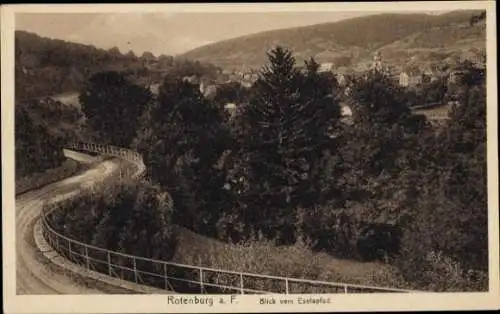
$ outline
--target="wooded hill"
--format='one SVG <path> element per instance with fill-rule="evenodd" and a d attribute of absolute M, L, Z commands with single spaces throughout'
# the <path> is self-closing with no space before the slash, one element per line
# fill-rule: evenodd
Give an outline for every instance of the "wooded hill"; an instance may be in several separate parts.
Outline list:
<path fill-rule="evenodd" d="M 266 51 L 279 44 L 294 51 L 294 55 L 299 62 L 314 56 L 319 62 L 332 62 L 345 65 L 371 59 L 372 52 L 376 49 L 382 51 L 384 60 L 392 62 L 402 62 L 413 55 L 427 60 L 429 54 L 439 52 L 443 60 L 459 50 L 476 49 L 485 50 L 485 27 L 484 20 L 477 21 L 474 17 L 480 16 L 483 11 L 456 11 L 440 15 L 414 14 L 381 14 L 344 20 L 338 22 L 263 32 L 223 41 L 197 48 L 184 54 L 183 57 L 209 62 L 222 67 L 239 68 L 243 65 L 254 67 L 259 67 L 266 62 Z"/>
<path fill-rule="evenodd" d="M 111 70 L 128 73 L 139 79 L 146 74 L 146 62 L 156 61 L 156 69 L 166 68 L 172 64 L 173 57 L 163 55 L 156 57 L 150 53 L 146 52 L 141 56 L 137 56 L 131 51 L 125 54 L 121 53 L 117 47 L 108 50 L 100 49 L 93 46 L 42 37 L 36 34 L 23 31 L 15 31 L 15 66 L 16 100 L 23 100 L 54 95 L 67 92 L 72 92 L 80 90 L 85 79 L 97 72 Z M 151 69 L 149 69 L 148 75 L 151 76 Z"/>

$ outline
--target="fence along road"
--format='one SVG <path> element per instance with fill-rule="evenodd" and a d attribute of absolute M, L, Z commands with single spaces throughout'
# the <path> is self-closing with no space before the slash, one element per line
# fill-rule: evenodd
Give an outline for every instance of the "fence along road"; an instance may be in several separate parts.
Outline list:
<path fill-rule="evenodd" d="M 16 294 L 83 294 L 124 293 L 128 291 L 117 287 L 94 282 L 75 273 L 67 273 L 53 264 L 49 263 L 37 247 L 33 238 L 33 227 L 40 214 L 40 210 L 46 202 L 52 201 L 56 198 L 64 197 L 79 190 L 82 184 L 87 184 L 104 179 L 117 170 L 119 165 L 116 160 L 109 160 L 99 164 L 83 173 L 29 192 L 24 193 L 16 197 L 15 205 L 16 209 Z M 88 156 L 89 162 L 94 160 Z"/>
<path fill-rule="evenodd" d="M 47 208 L 42 214 L 42 232 L 45 239 L 52 248 L 67 259 L 90 270 L 95 271 L 124 280 L 182 293 L 215 293 L 270 294 L 313 293 L 365 293 L 382 292 L 405 293 L 416 291 L 359 285 L 265 275 L 256 274 L 174 263 L 166 261 L 156 260 L 113 251 L 83 243 L 60 234 L 50 226 L 50 216 L 56 208 Z M 68 148 L 79 151 L 84 151 L 119 157 L 135 164 L 135 169 L 125 174 L 134 179 L 141 179 L 145 173 L 145 167 L 141 155 L 136 152 L 121 148 L 91 143 L 71 143 Z M 90 187 L 89 192 L 95 188 Z"/>

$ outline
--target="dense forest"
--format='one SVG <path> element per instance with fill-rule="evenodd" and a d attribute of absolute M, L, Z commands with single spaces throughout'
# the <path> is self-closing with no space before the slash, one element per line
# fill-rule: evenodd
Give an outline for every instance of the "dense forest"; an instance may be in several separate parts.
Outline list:
<path fill-rule="evenodd" d="M 460 64 L 463 76 L 452 88 L 437 86 L 434 97 L 459 97 L 460 103 L 451 110 L 449 123 L 437 129 L 422 116 L 412 113 L 408 94 L 382 73 L 372 72 L 355 79 L 348 97 L 330 74 L 318 73 L 318 64 L 313 58 L 305 62 L 305 71 L 300 71 L 291 51 L 279 47 L 268 53 L 268 64 L 261 70 L 259 79 L 249 90 L 237 85 L 223 87 L 213 101 L 205 99 L 197 86 L 181 80 L 185 73 L 171 72 L 165 76 L 156 97 L 122 79 L 116 72 L 102 73 L 90 80 L 82 93 L 82 108 L 103 141 L 132 147 L 143 154 L 150 176 L 159 189 L 169 192 L 173 200 L 172 222 L 200 234 L 234 244 L 256 241 L 271 241 L 278 247 L 306 241 L 312 250 L 326 252 L 338 257 L 368 261 L 379 260 L 397 267 L 412 288 L 439 291 L 487 290 L 488 252 L 487 244 L 486 143 L 486 95 L 484 71 L 469 63 Z M 162 248 L 145 245 L 138 251 L 131 247 L 126 251 L 160 257 Z M 349 102 L 352 112 L 351 122 L 346 124 L 341 116 L 340 101 Z M 237 108 L 230 115 L 222 107 L 227 100 L 239 102 Z M 141 99 L 134 108 L 122 105 L 125 99 Z M 64 221 L 73 229 L 72 221 L 81 225 L 83 220 Z M 96 97 L 107 105 L 94 106 Z"/>

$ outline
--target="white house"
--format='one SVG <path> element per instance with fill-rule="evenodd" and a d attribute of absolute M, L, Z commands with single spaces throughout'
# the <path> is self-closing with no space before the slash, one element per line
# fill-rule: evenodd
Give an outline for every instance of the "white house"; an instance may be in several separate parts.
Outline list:
<path fill-rule="evenodd" d="M 334 68 L 334 64 L 332 63 L 322 63 L 319 67 L 318 72 L 332 72 Z"/>
<path fill-rule="evenodd" d="M 405 87 L 414 86 L 418 85 L 422 83 L 422 74 L 417 72 L 418 71 L 404 71 L 400 73 L 399 80 L 399 85 Z"/>
<path fill-rule="evenodd" d="M 344 103 L 342 103 L 340 104 L 341 110 L 341 121 L 345 124 L 350 125 L 353 123 L 353 119 L 352 114 L 353 116 L 352 110 L 350 106 Z"/>
<path fill-rule="evenodd" d="M 399 82 L 400 86 L 408 87 L 409 85 L 409 75 L 405 72 L 401 72 L 399 76 Z"/>
<path fill-rule="evenodd" d="M 337 74 L 336 78 L 339 85 L 341 86 L 345 86 L 347 82 L 347 80 L 344 74 Z"/>
<path fill-rule="evenodd" d="M 217 85 L 214 84 L 208 80 L 203 80 L 200 82 L 199 89 L 201 93 L 202 93 L 204 97 L 208 99 L 212 99 L 216 96 L 217 92 Z"/>

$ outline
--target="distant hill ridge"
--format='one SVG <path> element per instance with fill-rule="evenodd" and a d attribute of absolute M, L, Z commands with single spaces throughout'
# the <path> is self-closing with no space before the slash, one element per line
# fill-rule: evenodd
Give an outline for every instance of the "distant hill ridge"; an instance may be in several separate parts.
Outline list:
<path fill-rule="evenodd" d="M 312 56 L 323 62 L 349 59 L 354 62 L 369 58 L 374 50 L 385 50 L 396 55 L 399 49 L 410 49 L 445 50 L 474 47 L 481 49 L 485 44 L 485 29 L 484 22 L 475 24 L 471 26 L 470 22 L 473 17 L 479 15 L 484 11 L 455 11 L 439 15 L 417 14 L 381 14 L 349 19 L 336 22 L 262 32 L 222 41 L 197 48 L 181 55 L 183 57 L 212 63 L 218 66 L 238 68 L 244 65 L 255 67 L 264 64 L 266 60 L 266 53 L 269 49 L 278 44 L 293 50 L 297 60 L 301 61 Z"/>

